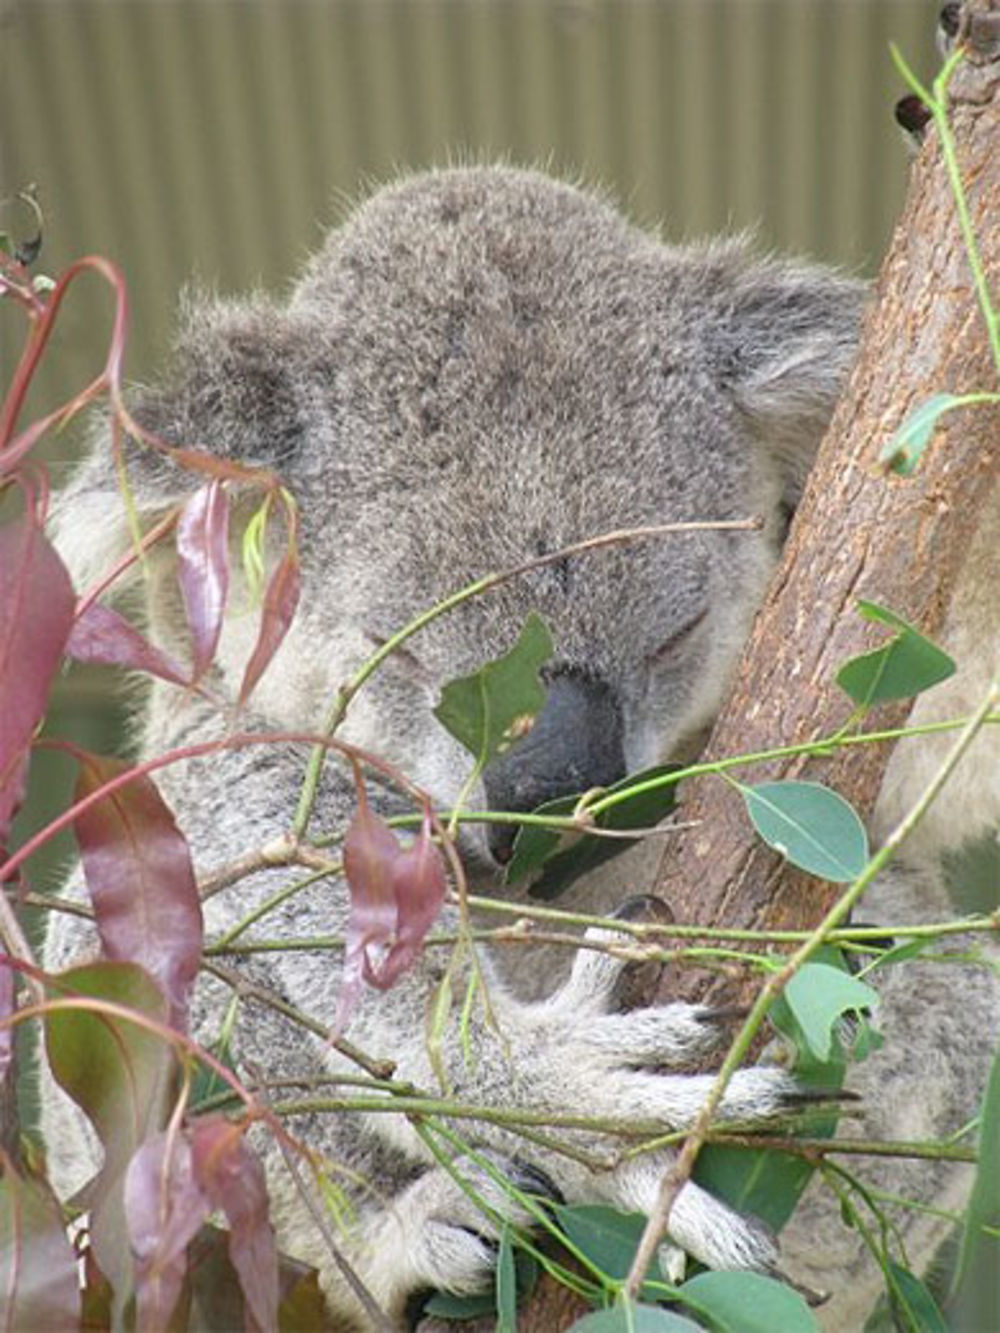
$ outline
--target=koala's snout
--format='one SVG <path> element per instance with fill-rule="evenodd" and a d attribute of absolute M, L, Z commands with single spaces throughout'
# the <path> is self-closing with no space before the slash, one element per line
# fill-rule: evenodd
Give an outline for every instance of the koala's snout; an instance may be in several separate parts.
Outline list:
<path fill-rule="evenodd" d="M 622 716 L 616 694 L 605 682 L 585 672 L 565 668 L 551 674 L 546 701 L 529 734 L 484 769 L 483 778 L 489 808 L 496 811 L 526 812 L 549 800 L 617 782 L 625 775 Z M 490 853 L 500 865 L 509 860 L 517 830 L 515 826 L 490 825 L 487 836 Z"/>

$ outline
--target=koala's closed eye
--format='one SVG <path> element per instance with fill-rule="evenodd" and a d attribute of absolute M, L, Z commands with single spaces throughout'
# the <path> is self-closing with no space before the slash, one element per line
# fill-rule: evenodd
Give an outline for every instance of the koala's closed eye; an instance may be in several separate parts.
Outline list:
<path fill-rule="evenodd" d="M 404 645 L 398 645 L 392 650 L 391 660 L 404 669 L 419 683 L 429 688 L 433 688 L 436 683 L 431 673 L 411 650 Z M 369 630 L 364 630 L 365 636 L 377 651 L 385 648 L 389 641 L 386 637 Z"/>
<path fill-rule="evenodd" d="M 707 606 L 699 612 L 686 624 L 672 634 L 652 653 L 647 656 L 645 660 L 648 666 L 659 666 L 665 664 L 682 646 L 689 637 L 702 625 L 708 614 Z"/>

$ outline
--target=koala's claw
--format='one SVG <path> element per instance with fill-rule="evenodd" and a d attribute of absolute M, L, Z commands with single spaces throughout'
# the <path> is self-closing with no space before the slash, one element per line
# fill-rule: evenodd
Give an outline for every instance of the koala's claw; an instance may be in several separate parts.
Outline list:
<path fill-rule="evenodd" d="M 696 1016 L 698 1021 L 708 1024 L 723 1025 L 740 1021 L 746 1018 L 749 1012 L 749 1006 L 731 1005 L 730 1006 L 700 1007 Z"/>
<path fill-rule="evenodd" d="M 513 1186 L 525 1193 L 553 1203 L 565 1204 L 565 1196 L 550 1175 L 537 1165 L 515 1157 L 510 1160 L 507 1174 Z"/>
<path fill-rule="evenodd" d="M 814 1088 L 797 1087 L 786 1094 L 786 1101 L 789 1109 L 810 1105 L 825 1104 L 834 1104 L 846 1102 L 860 1102 L 862 1099 L 859 1094 L 847 1089 L 812 1087 Z"/>

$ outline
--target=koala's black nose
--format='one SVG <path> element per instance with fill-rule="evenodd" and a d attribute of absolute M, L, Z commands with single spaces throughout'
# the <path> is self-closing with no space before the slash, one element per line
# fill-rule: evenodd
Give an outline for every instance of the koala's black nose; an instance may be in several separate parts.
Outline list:
<path fill-rule="evenodd" d="M 622 719 L 619 704 L 610 686 L 586 673 L 567 668 L 552 674 L 546 700 L 529 734 L 484 768 L 483 779 L 489 808 L 498 811 L 525 812 L 555 798 L 618 782 L 625 774 Z M 510 859 L 517 828 L 510 825 L 489 825 L 488 836 L 489 851 L 500 865 Z"/>

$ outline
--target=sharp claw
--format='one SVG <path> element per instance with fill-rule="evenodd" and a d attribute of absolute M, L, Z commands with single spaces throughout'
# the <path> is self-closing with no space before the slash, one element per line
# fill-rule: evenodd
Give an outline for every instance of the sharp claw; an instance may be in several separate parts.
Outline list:
<path fill-rule="evenodd" d="M 696 1021 L 706 1024 L 714 1024 L 721 1025 L 745 1019 L 750 1011 L 748 1006 L 731 1005 L 727 1006 L 708 1007 L 695 1015 Z"/>
<path fill-rule="evenodd" d="M 638 894 L 625 899 L 611 914 L 612 919 L 652 924 L 674 924 L 675 915 L 671 907 L 664 899 L 652 894 Z"/>
<path fill-rule="evenodd" d="M 546 1172 L 535 1164 L 516 1158 L 512 1160 L 510 1176 L 512 1184 L 526 1193 L 539 1196 L 552 1202 L 562 1204 L 566 1201 L 560 1189 Z"/>
<path fill-rule="evenodd" d="M 783 1102 L 789 1107 L 842 1102 L 860 1102 L 862 1099 L 860 1095 L 846 1089 L 821 1088 L 801 1089 L 787 1091 L 782 1096 Z"/>

